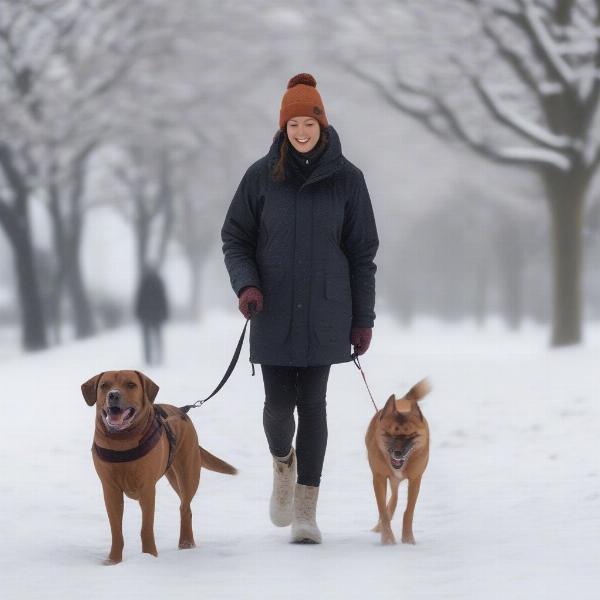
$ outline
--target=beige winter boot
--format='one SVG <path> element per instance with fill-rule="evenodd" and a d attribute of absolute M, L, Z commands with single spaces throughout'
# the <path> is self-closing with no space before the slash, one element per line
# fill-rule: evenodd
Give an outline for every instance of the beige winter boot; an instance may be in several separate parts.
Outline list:
<path fill-rule="evenodd" d="M 287 457 L 273 457 L 273 488 L 270 503 L 270 519 L 275 526 L 282 527 L 289 526 L 292 521 L 293 500 L 294 494 L 294 487 L 296 480 L 296 457 L 293 447 Z"/>
<path fill-rule="evenodd" d="M 319 487 L 308 486 L 296 484 L 295 488 L 294 499 L 292 527 L 291 531 L 293 543 L 311 544 L 320 544 L 322 540 L 321 533 L 316 522 L 316 509 L 319 491 Z"/>

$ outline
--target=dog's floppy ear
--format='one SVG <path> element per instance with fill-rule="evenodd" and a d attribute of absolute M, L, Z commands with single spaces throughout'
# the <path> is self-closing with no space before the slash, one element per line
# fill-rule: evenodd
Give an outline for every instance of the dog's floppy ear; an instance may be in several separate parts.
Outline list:
<path fill-rule="evenodd" d="M 405 397 L 415 403 L 419 401 L 426 395 L 431 391 L 431 387 L 427 379 L 425 378 L 413 386 L 409 391 Z"/>
<path fill-rule="evenodd" d="M 149 402 L 153 403 L 157 395 L 160 387 L 147 376 L 139 371 L 136 371 L 141 380 L 145 395 Z"/>
<path fill-rule="evenodd" d="M 92 406 L 96 403 L 97 395 L 97 389 L 98 383 L 103 374 L 103 372 L 96 375 L 85 382 L 81 386 L 81 390 L 84 398 L 88 406 Z"/>
<path fill-rule="evenodd" d="M 394 393 L 388 399 L 381 413 L 380 419 L 385 417 L 390 416 L 396 413 L 396 398 Z"/>

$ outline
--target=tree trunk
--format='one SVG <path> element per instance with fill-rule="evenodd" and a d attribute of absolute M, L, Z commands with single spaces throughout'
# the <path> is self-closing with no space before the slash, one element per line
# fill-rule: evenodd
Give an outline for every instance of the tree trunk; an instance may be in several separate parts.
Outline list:
<path fill-rule="evenodd" d="M 171 183 L 171 167 L 166 152 L 163 150 L 160 155 L 159 196 L 158 194 L 160 210 L 157 216 L 160 220 L 160 229 L 156 259 L 156 265 L 158 269 L 163 265 L 165 260 L 168 244 L 171 239 L 174 221 L 174 208 L 173 191 Z"/>
<path fill-rule="evenodd" d="M 29 191 L 24 177 L 15 166 L 12 153 L 6 145 L 0 143 L 0 164 L 4 175 L 14 195 L 14 200 L 12 206 L 0 199 L 0 225 L 4 230 L 10 242 L 13 252 L 19 296 L 22 328 L 22 343 L 25 350 L 35 350 L 47 348 L 46 328 L 42 303 L 36 270 L 28 209 Z"/>
<path fill-rule="evenodd" d="M 87 291 L 84 285 L 80 262 L 81 237 L 83 224 L 82 215 L 82 200 L 85 191 L 86 175 L 88 161 L 96 146 L 96 140 L 85 146 L 73 161 L 72 170 L 72 188 L 70 196 L 70 207 L 68 241 L 67 249 L 68 253 L 67 262 L 68 270 L 66 274 L 67 292 L 72 305 L 76 339 L 82 339 L 94 334 L 94 326 L 93 315 Z"/>
<path fill-rule="evenodd" d="M 136 201 L 136 214 L 134 218 L 135 243 L 136 251 L 137 275 L 139 282 L 145 271 L 149 266 L 150 262 L 149 251 L 150 223 L 149 219 L 143 206 L 143 198 L 138 197 Z"/>
<path fill-rule="evenodd" d="M 509 328 L 514 331 L 518 330 L 521 325 L 523 316 L 522 279 L 522 268 L 520 263 L 510 265 L 505 274 L 504 279 L 505 291 L 504 289 L 505 301 L 504 312 L 506 322 Z"/>
<path fill-rule="evenodd" d="M 48 209 L 52 228 L 54 251 L 56 263 L 56 272 L 50 291 L 51 299 L 54 309 L 53 313 L 54 337 L 53 341 L 57 344 L 61 344 L 63 322 L 62 317 L 62 301 L 64 289 L 66 270 L 67 254 L 66 249 L 64 225 L 60 208 L 60 203 L 58 187 L 53 180 L 48 187 L 48 194 L 49 198 Z"/>
<path fill-rule="evenodd" d="M 485 323 L 488 311 L 488 265 L 485 260 L 480 260 L 477 265 L 473 283 L 474 285 L 474 295 L 473 310 L 477 326 L 482 327 Z"/>
<path fill-rule="evenodd" d="M 12 238 L 19 295 L 22 329 L 22 343 L 25 350 L 31 351 L 47 348 L 47 342 L 44 315 L 35 268 L 33 250 L 29 231 L 21 231 L 19 235 Z"/>
<path fill-rule="evenodd" d="M 92 336 L 95 330 L 92 310 L 87 292 L 84 284 L 79 261 L 79 254 L 78 250 L 74 250 L 66 275 L 67 292 L 73 312 L 75 335 L 76 339 L 81 339 Z"/>
<path fill-rule="evenodd" d="M 49 187 L 49 193 L 50 201 L 48 206 L 53 230 L 53 237 L 54 249 L 58 267 L 53 294 L 59 308 L 61 297 L 65 291 L 72 310 L 74 331 L 76 339 L 82 339 L 92 336 L 95 330 L 92 310 L 87 292 L 84 285 L 79 259 L 80 249 L 79 239 L 81 227 L 81 221 L 77 211 L 68 221 L 60 210 L 61 202 L 59 191 L 53 183 Z M 78 210 L 78 206 L 74 206 L 73 211 Z M 60 327 L 60 312 L 58 315 Z"/>
<path fill-rule="evenodd" d="M 551 341 L 553 346 L 564 346 L 580 343 L 582 338 L 582 235 L 583 213 L 587 179 L 580 171 L 567 174 L 551 173 L 544 177 L 552 220 L 553 272 L 553 325 Z"/>
<path fill-rule="evenodd" d="M 496 240 L 496 252 L 498 259 L 501 289 L 500 306 L 501 312 L 509 329 L 515 331 L 520 328 L 523 317 L 523 267 L 525 260 L 519 225 L 517 219 L 504 219 L 500 224 L 500 228 Z"/>

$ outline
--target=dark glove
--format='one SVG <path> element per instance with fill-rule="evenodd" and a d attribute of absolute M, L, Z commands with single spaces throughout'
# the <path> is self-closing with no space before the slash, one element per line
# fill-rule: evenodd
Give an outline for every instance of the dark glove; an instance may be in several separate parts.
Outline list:
<path fill-rule="evenodd" d="M 351 332 L 351 343 L 354 347 L 355 351 L 359 356 L 365 354 L 369 347 L 372 337 L 372 328 L 356 327 L 352 327 Z"/>
<path fill-rule="evenodd" d="M 263 296 L 261 291 L 255 287 L 245 287 L 239 297 L 239 309 L 240 311 L 246 319 L 250 318 L 250 304 L 254 304 L 255 313 L 261 312 L 263 308 Z"/>

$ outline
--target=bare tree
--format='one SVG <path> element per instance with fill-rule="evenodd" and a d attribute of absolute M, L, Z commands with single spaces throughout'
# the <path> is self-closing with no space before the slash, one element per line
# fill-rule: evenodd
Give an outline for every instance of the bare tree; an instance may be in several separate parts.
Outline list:
<path fill-rule="evenodd" d="M 59 270 L 56 280 L 56 290 L 59 297 L 64 286 L 72 308 L 76 337 L 86 337 L 94 331 L 92 310 L 83 278 L 79 260 L 84 219 L 86 187 L 88 168 L 94 153 L 108 141 L 110 132 L 115 125 L 112 99 L 126 83 L 135 64 L 149 51 L 147 37 L 154 35 L 153 23 L 155 3 L 149 3 L 142 9 L 122 0 L 116 0 L 110 3 L 94 1 L 82 4 L 70 15 L 51 14 L 57 40 L 53 60 L 54 67 L 61 70 L 60 82 L 51 90 L 45 89 L 46 125 L 49 140 L 46 146 L 48 170 L 47 185 L 47 204 L 53 228 L 55 250 L 58 257 Z"/>
<path fill-rule="evenodd" d="M 388 296 L 391 308 L 409 325 L 414 304 L 418 304 L 422 310 L 452 320 L 474 316 L 477 323 L 481 326 L 491 314 L 498 314 L 511 329 L 517 329 L 525 316 L 533 317 L 531 306 L 537 301 L 524 286 L 527 271 L 534 263 L 538 271 L 538 255 L 544 243 L 539 225 L 531 211 L 524 211 L 497 200 L 489 190 L 462 185 L 448 192 L 448 200 L 411 220 L 393 240 L 393 268 L 403 276 L 382 281 L 383 291 Z"/>
<path fill-rule="evenodd" d="M 2 36 L 8 69 L 2 76 L 3 92 L 0 100 L 11 125 L 5 155 L 26 154 L 27 161 L 21 160 L 27 171 L 21 170 L 20 176 L 46 205 L 53 230 L 53 243 L 57 259 L 52 304 L 60 308 L 63 291 L 70 302 L 76 337 L 84 337 L 94 332 L 93 316 L 82 274 L 79 259 L 83 228 L 88 167 L 93 154 L 106 142 L 111 131 L 119 122 L 114 115 L 115 103 L 112 98 L 123 86 L 136 62 L 157 50 L 158 40 L 166 38 L 156 11 L 162 7 L 160 0 L 146 2 L 143 7 L 126 1 L 76 0 L 65 2 L 54 0 L 27 0 L 19 3 L 10 3 Z M 35 285 L 28 281 L 25 292 L 32 303 L 36 296 Z M 19 174 L 18 161 L 12 160 L 11 182 Z M 28 254 L 19 250 L 21 263 Z M 130 105 L 137 100 L 130 98 Z"/>
<path fill-rule="evenodd" d="M 29 188 L 25 179 L 15 166 L 15 161 L 11 151 L 6 144 L 0 143 L 0 164 L 11 191 L 4 190 L 0 196 L 0 224 L 7 236 L 13 252 L 20 303 L 22 320 L 22 339 L 24 348 L 28 350 L 40 349 L 46 346 L 46 335 L 44 319 L 38 284 L 35 271 L 34 254 L 29 213 Z M 12 198 L 6 197 L 12 194 Z"/>
<path fill-rule="evenodd" d="M 88 161 L 97 143 L 91 141 L 87 146 L 81 149 L 71 161 L 68 181 L 61 182 L 61 178 L 54 163 L 50 161 L 50 167 L 47 185 L 47 205 L 53 229 L 53 241 L 57 267 L 52 292 L 52 302 L 56 309 L 56 317 L 60 325 L 61 319 L 61 298 L 65 287 L 69 297 L 73 314 L 75 335 L 79 338 L 87 337 L 94 331 L 91 307 L 84 284 L 79 261 L 83 220 L 82 198 L 84 193 Z"/>
<path fill-rule="evenodd" d="M 358 77 L 372 85 L 391 106 L 415 119 L 444 140 L 461 142 L 480 155 L 497 162 L 529 168 L 541 177 L 553 226 L 553 346 L 579 343 L 582 335 L 582 227 L 585 203 L 591 181 L 600 164 L 600 139 L 598 115 L 600 96 L 600 47 L 598 31 L 600 24 L 600 2 L 589 0 L 456 0 L 424 2 L 406 1 L 378 3 L 380 11 L 370 5 L 368 15 L 359 3 L 347 2 L 359 17 L 351 26 L 364 42 L 360 53 L 345 54 L 343 64 Z"/>
<path fill-rule="evenodd" d="M 22 47 L 20 42 L 34 27 L 35 18 L 27 3 L 8 2 L 0 11 L 0 139 L 0 225 L 7 237 L 13 253 L 21 314 L 23 347 L 29 351 L 46 347 L 47 343 L 45 323 L 36 272 L 30 215 L 30 205 L 37 168 L 33 156 L 33 149 L 27 134 L 36 133 L 31 117 L 35 120 L 40 108 L 31 100 L 36 70 L 35 65 L 39 65 L 44 54 L 44 45 L 39 36 L 32 41 L 28 50 L 32 56 L 30 61 L 20 60 Z"/>
<path fill-rule="evenodd" d="M 188 310 L 190 317 L 197 319 L 201 317 L 202 309 L 200 302 L 203 272 L 220 226 L 221 215 L 210 208 L 221 205 L 226 194 L 228 182 L 227 172 L 231 159 L 228 155 L 227 143 L 217 145 L 206 140 L 204 150 L 198 150 L 194 156 L 190 156 L 179 164 L 180 197 L 177 204 L 176 231 L 176 239 L 187 261 L 191 278 L 191 286 Z M 213 159 L 208 168 L 203 164 L 209 153 Z M 225 143 L 230 138 L 225 137 Z"/>
<path fill-rule="evenodd" d="M 143 270 L 148 260 L 158 265 L 164 260 L 170 241 L 181 250 L 188 263 L 192 281 L 189 308 L 190 315 L 199 317 L 199 301 L 202 275 L 211 247 L 218 238 L 223 198 L 231 192 L 232 166 L 237 160 L 243 137 L 264 119 L 264 108 L 257 105 L 251 93 L 260 79 L 268 75 L 278 57 L 269 55 L 267 41 L 260 33 L 263 26 L 261 14 L 253 2 L 243 5 L 232 2 L 219 3 L 219 11 L 207 11 L 204 4 L 186 2 L 174 8 L 169 17 L 170 43 L 137 64 L 133 76 L 120 91 L 118 104 L 120 125 L 115 130 L 112 141 L 123 150 L 128 158 L 121 160 L 115 170 L 125 194 L 119 194 L 111 201 L 133 226 L 136 242 L 139 269 Z M 228 51 L 223 52 L 225 31 Z M 144 98 L 143 105 L 131 99 Z M 224 77 L 224 73 L 235 73 L 234 77 Z"/>
<path fill-rule="evenodd" d="M 136 261 L 139 276 L 151 265 L 158 267 L 164 262 L 167 245 L 171 236 L 173 221 L 174 199 L 171 181 L 172 166 L 165 148 L 149 149 L 133 143 L 128 148 L 129 163 L 116 168 L 115 173 L 122 185 L 124 199 L 118 197 L 106 200 L 106 204 L 112 204 L 116 209 L 132 226 L 136 244 Z"/>

